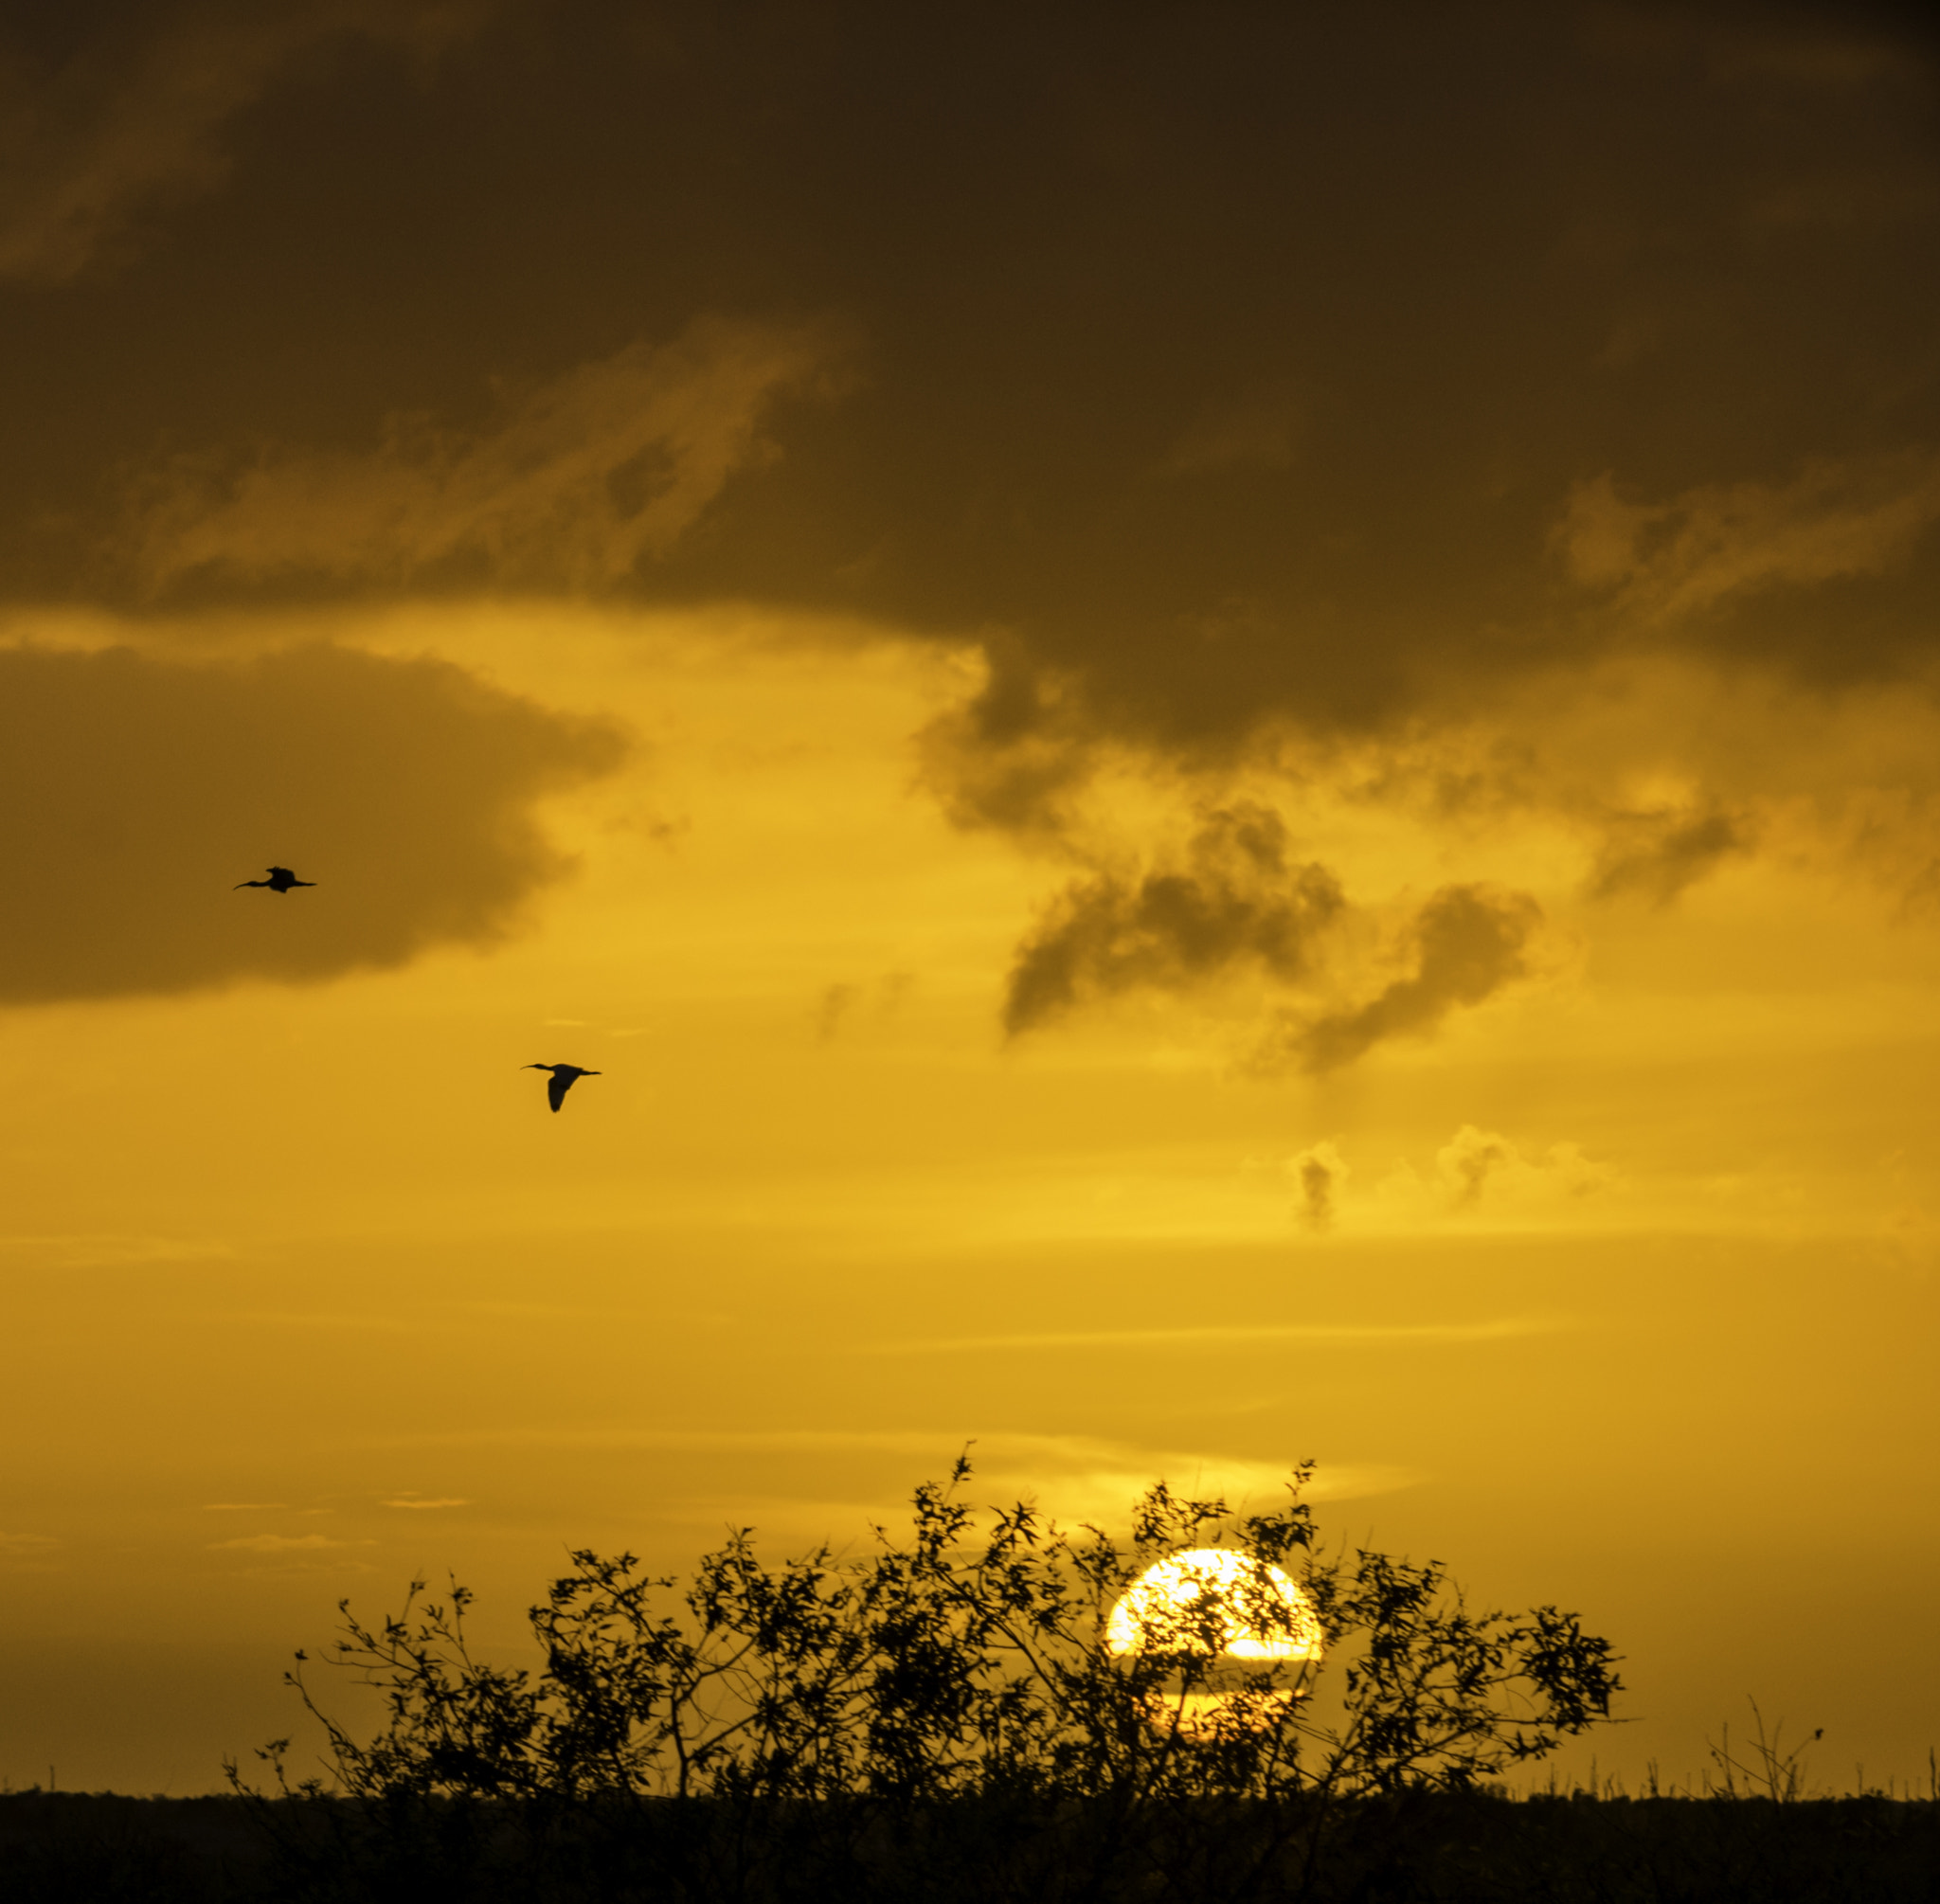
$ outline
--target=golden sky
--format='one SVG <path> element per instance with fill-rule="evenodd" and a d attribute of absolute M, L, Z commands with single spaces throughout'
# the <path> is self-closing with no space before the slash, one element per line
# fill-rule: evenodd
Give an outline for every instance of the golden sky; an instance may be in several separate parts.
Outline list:
<path fill-rule="evenodd" d="M 569 1546 L 629 1547 L 674 1571 L 735 1524 L 782 1549 L 855 1536 L 973 1438 L 980 1490 L 1108 1518 L 1152 1478 L 1261 1497 L 1309 1456 L 1331 1533 L 1446 1561 L 1482 1600 L 1569 1605 L 1627 1655 L 1626 1728 L 1591 1742 L 1604 1769 L 1689 1770 L 1747 1694 L 1824 1739 L 1824 1777 L 1913 1772 L 1935 1737 L 1933 1335 L 1940 1231 L 1940 701 L 1932 644 L 1940 551 L 1940 45 L 1915 10 L 1845 4 L 988 5 L 343 0 L 69 5 L 12 9 L 0 67 L 0 333 L 11 386 L 0 455 L 1 1277 L 0 1778 L 185 1792 L 293 1721 L 276 1680 L 286 1653 L 449 1568 L 480 1590 L 486 1641 L 506 1645 Z M 552 1117 L 533 1061 L 596 1069 Z M 312 890 L 233 890 L 277 863 Z"/>

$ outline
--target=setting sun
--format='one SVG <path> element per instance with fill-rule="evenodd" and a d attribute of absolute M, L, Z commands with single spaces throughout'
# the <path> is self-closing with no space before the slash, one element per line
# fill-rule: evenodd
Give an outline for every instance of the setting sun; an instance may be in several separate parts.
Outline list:
<path fill-rule="evenodd" d="M 1199 1652 L 1250 1662 L 1318 1660 L 1323 1648 L 1319 1618 L 1300 1587 L 1282 1569 L 1229 1549 L 1196 1549 L 1172 1555 L 1147 1569 L 1114 1607 L 1106 1625 L 1106 1645 L 1114 1654 L 1126 1655 L 1145 1650 Z"/>

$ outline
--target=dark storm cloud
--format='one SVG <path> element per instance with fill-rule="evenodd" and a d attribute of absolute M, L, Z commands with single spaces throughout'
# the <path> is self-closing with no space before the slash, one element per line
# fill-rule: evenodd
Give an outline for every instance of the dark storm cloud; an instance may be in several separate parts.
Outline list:
<path fill-rule="evenodd" d="M 1257 805 L 1212 812 L 1191 841 L 1181 865 L 1131 877 L 1107 874 L 1073 883 L 1061 894 L 1033 935 L 1019 947 L 1009 981 L 1002 1022 L 1013 1036 L 1083 1005 L 1140 988 L 1184 990 L 1251 963 L 1283 982 L 1299 980 L 1309 967 L 1311 941 L 1341 912 L 1344 902 L 1338 879 L 1319 863 L 1289 864 L 1285 828 L 1278 815 Z"/>
<path fill-rule="evenodd" d="M 0 1002 L 18 1003 L 183 991 L 253 977 L 301 982 L 400 962 L 439 943 L 489 943 L 508 929 L 523 899 L 564 869 L 531 817 L 536 799 L 617 766 L 624 745 L 612 728 L 564 717 L 483 686 L 451 665 L 307 647 L 226 666 L 182 666 L 120 648 L 81 654 L 27 648 L 0 650 L 0 878 L 12 922 L 0 943 Z M 230 889 L 275 862 L 291 866 L 315 889 L 283 894 Z"/>
<path fill-rule="evenodd" d="M 1259 1068 L 1271 1070 L 1289 1063 L 1314 1074 L 1330 1071 L 1358 1059 L 1378 1043 L 1394 1037 L 1430 1035 L 1456 1009 L 1476 1006 L 1528 971 L 1527 948 L 1541 921 L 1540 909 L 1527 895 L 1474 886 L 1442 888 L 1426 902 L 1410 926 L 1414 969 L 1410 976 L 1394 980 L 1363 1004 L 1289 1024 L 1257 1057 Z"/>
<path fill-rule="evenodd" d="M 330 61 L 212 50 L 201 105 L 162 110 L 141 165 L 63 158 L 45 177 L 110 181 L 21 205 L 14 229 L 44 280 L 145 203 L 147 245 L 117 267 L 0 294 L 0 341 L 19 376 L 0 453 L 0 565 L 17 597 L 214 600 L 553 581 L 656 600 L 743 599 L 849 612 L 989 650 L 990 685 L 931 745 L 960 816 L 1041 821 L 1102 742 L 1218 765 L 1269 736 L 1380 736 L 1491 707 L 1506 690 L 1640 649 L 1755 663 L 1816 685 L 1915 677 L 1928 666 L 1940 552 L 1940 185 L 1932 42 L 1913 12 L 1859 6 L 1404 1 L 1383 8 L 1285 7 L 1275 0 L 1002 0 L 964 12 L 874 0 L 503 4 L 415 71 L 349 1 L 278 16 L 335 23 Z M 149 107 L 68 107 L 63 72 L 125 71 L 102 100 L 176 97 L 145 74 L 200 21 L 257 18 L 154 1 L 130 41 L 117 9 L 80 10 L 52 63 L 27 45 L 21 70 L 48 72 L 61 152 L 105 152 Z M 768 411 L 818 372 L 757 350 L 692 460 L 657 422 L 662 355 L 701 335 L 786 339 L 825 315 L 855 341 L 846 396 Z M 124 498 L 146 481 L 151 500 L 131 563 Z M 199 185 L 157 209 L 162 180 Z"/>

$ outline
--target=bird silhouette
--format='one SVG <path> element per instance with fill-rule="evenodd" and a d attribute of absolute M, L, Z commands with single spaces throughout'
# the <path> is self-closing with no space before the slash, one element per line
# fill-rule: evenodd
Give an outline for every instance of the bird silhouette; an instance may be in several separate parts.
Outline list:
<path fill-rule="evenodd" d="M 533 1064 L 524 1068 L 540 1069 L 549 1072 L 548 1094 L 551 1110 L 555 1113 L 559 1111 L 568 1089 L 580 1077 L 602 1073 L 568 1064 Z"/>
<path fill-rule="evenodd" d="M 299 879 L 289 868 L 273 866 L 267 869 L 270 877 L 237 883 L 236 890 L 245 887 L 264 888 L 281 894 L 296 887 L 314 887 L 316 883 Z"/>

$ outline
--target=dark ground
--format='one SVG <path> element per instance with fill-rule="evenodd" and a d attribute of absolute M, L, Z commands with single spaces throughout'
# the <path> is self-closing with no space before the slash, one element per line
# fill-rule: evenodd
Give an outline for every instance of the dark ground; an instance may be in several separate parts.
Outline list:
<path fill-rule="evenodd" d="M 546 1813 L 438 1804 L 393 1810 L 330 1801 L 257 1805 L 237 1798 L 150 1799 L 29 1792 L 0 1795 L 0 1890 L 9 1904 L 382 1904 L 409 1898 L 413 1904 L 623 1904 L 623 1900 L 895 1900 L 897 1904 L 1186 1904 L 1304 1897 L 1322 1904 L 1452 1904 L 1454 1900 L 1551 1900 L 1564 1904 L 1940 1904 L 1940 1804 L 1870 1798 L 1810 1800 L 1558 1798 L 1423 1794 L 1337 1809 L 1309 1873 L 1303 1850 L 1312 1817 L 1251 1806 L 1204 1807 L 1115 1824 L 1104 1802 L 1053 1813 L 1033 1805 L 973 1800 L 899 1817 L 826 1805 L 748 1815 L 719 1802 L 583 1807 Z"/>

